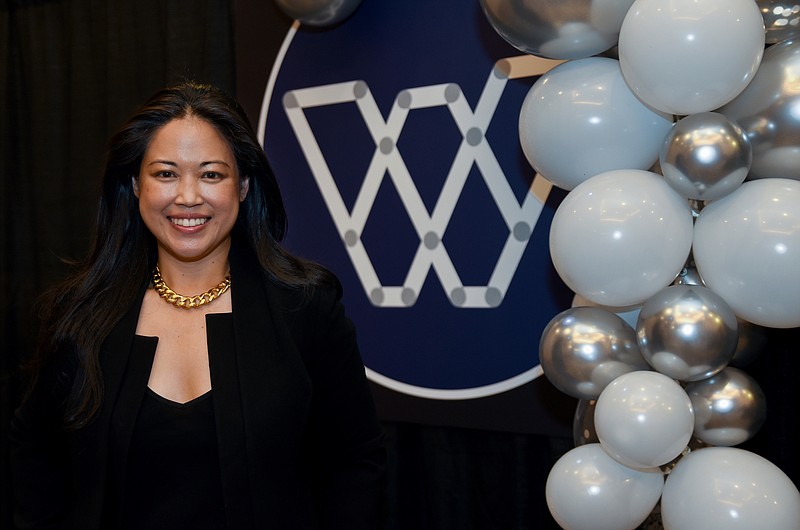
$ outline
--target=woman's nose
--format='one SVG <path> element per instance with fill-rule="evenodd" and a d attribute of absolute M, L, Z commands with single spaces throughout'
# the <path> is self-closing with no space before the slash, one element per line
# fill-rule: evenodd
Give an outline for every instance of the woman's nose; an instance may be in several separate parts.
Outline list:
<path fill-rule="evenodd" d="M 203 202 L 199 179 L 188 177 L 183 177 L 178 180 L 177 192 L 175 202 L 178 204 L 185 206 L 195 206 Z"/>

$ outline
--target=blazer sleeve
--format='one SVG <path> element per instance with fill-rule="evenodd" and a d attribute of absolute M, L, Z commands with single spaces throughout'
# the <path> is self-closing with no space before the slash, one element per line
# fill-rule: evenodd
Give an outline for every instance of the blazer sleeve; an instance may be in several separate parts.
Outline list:
<path fill-rule="evenodd" d="M 12 419 L 9 431 L 10 463 L 14 504 L 14 526 L 19 530 L 35 529 L 64 528 L 68 508 L 71 504 L 70 491 L 68 444 L 63 426 L 63 406 L 68 386 L 66 373 L 51 368 L 42 371 L 31 390 L 16 411 Z"/>
<path fill-rule="evenodd" d="M 357 343 L 355 327 L 346 315 L 337 290 L 319 290 L 315 299 L 306 330 L 312 339 L 305 349 L 305 361 L 313 382 L 313 393 L 311 415 L 311 436 L 318 455 L 318 463 L 323 474 L 320 478 L 320 498 L 322 527 L 372 530 L 380 527 L 379 523 L 385 483 L 386 449 Z"/>

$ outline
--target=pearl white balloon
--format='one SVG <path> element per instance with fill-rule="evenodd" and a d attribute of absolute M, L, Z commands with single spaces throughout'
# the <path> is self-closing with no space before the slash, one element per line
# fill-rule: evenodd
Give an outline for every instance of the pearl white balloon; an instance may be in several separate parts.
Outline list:
<path fill-rule="evenodd" d="M 763 457 L 742 449 L 727 447 L 706 447 L 692 452 L 678 461 L 666 480 L 661 501 L 661 516 L 665 530 L 711 530 L 746 529 L 797 530 L 800 526 L 800 493 L 792 481 L 775 465 Z"/>
<path fill-rule="evenodd" d="M 769 178 L 746 182 L 730 194 L 705 206 L 697 218 L 694 233 L 693 253 L 696 265 L 707 286 L 723 298 L 740 318 L 764 327 L 787 328 L 800 326 L 800 180 Z"/>
<path fill-rule="evenodd" d="M 620 307 L 612 306 L 603 306 L 584 297 L 579 294 L 574 294 L 571 307 L 579 307 L 583 306 L 594 307 L 600 307 L 615 314 L 621 318 L 630 326 L 635 329 L 638 321 L 638 316 L 641 310 L 641 305 L 637 304 L 633 305 Z"/>
<path fill-rule="evenodd" d="M 651 512 L 660 498 L 664 483 L 663 476 L 659 469 L 644 471 L 631 469 L 615 461 L 596 442 L 574 448 L 562 456 L 551 469 L 546 484 L 546 500 L 550 511 L 557 523 L 563 528 L 571 530 L 632 530 L 639 526 Z"/>
<path fill-rule="evenodd" d="M 602 446 L 614 459 L 627 466 L 635 468 L 651 468 L 661 466 L 675 459 L 687 446 L 694 428 L 694 415 L 690 398 L 676 381 L 658 372 L 638 371 L 625 374 L 612 381 L 603 391 L 596 402 L 594 422 L 597 436 Z"/>
<path fill-rule="evenodd" d="M 689 204 L 658 175 L 644 170 L 615 170 L 594 176 L 571 191 L 558 206 L 551 225 L 549 244 L 554 267 L 564 282 L 575 292 L 599 305 L 608 306 L 629 306 L 640 304 L 673 281 L 683 268 L 691 248 L 693 219 Z"/>
<path fill-rule="evenodd" d="M 613 169 L 649 169 L 657 159 L 663 141 L 672 124 L 672 118 L 649 108 L 636 98 L 623 79 L 617 60 L 603 57 L 590 57 L 560 64 L 539 78 L 530 89 L 523 103 L 519 119 L 519 132 L 522 149 L 531 166 L 539 173 L 561 189 L 569 190 L 596 174 Z"/>
<path fill-rule="evenodd" d="M 764 52 L 765 34 L 763 18 L 754 0 L 636 0 L 628 12 L 620 31 L 618 49 L 623 74 L 630 87 L 644 102 L 659 110 L 678 115 L 684 115 L 713 110 L 732 100 L 747 87 L 759 66 Z"/>

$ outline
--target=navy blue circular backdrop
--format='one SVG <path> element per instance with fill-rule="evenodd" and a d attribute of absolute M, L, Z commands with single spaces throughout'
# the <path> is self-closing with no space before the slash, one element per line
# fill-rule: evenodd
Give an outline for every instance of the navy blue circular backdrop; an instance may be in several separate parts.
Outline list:
<path fill-rule="evenodd" d="M 348 215 L 352 215 L 371 165 L 391 151 L 404 166 L 429 217 L 435 210 L 447 182 L 468 172 L 453 207 L 438 212 L 448 214 L 444 230 L 437 234 L 462 286 L 488 286 L 510 231 L 477 163 L 453 170 L 461 144 L 477 141 L 460 129 L 449 106 L 435 102 L 436 87 L 459 87 L 471 113 L 477 110 L 482 93 L 499 94 L 493 69 L 498 60 L 522 55 L 494 32 L 477 2 L 412 0 L 386 2 L 365 0 L 352 17 L 334 28 L 299 28 L 290 38 L 283 61 L 276 65 L 274 84 L 266 110 L 265 147 L 281 184 L 290 220 L 287 247 L 301 255 L 321 262 L 336 273 L 345 287 L 344 302 L 351 318 L 356 322 L 364 362 L 371 371 L 410 389 L 474 389 L 508 380 L 537 366 L 539 336 L 550 319 L 570 305 L 572 295 L 555 273 L 549 256 L 548 237 L 552 215 L 564 192 L 553 187 L 539 217 L 527 220 L 534 229 L 520 260 L 510 260 L 502 272 L 511 278 L 501 302 L 494 307 L 458 307 L 433 267 L 429 267 L 423 283 L 404 306 L 375 306 L 372 287 L 364 285 L 348 252 L 347 238 L 339 232 L 311 167 L 325 167 L 331 175 Z M 375 170 L 383 176 L 371 200 L 362 200 L 366 221 L 358 237 L 381 286 L 403 287 L 415 256 L 428 229 L 414 220 L 388 169 L 378 163 Z M 529 196 L 534 173 L 521 152 L 517 130 L 521 104 L 536 77 L 509 78 L 496 105 L 487 105 L 491 112 L 483 141 L 487 143 L 519 205 Z M 309 103 L 301 89 L 310 89 L 318 97 L 336 95 L 337 84 L 345 94 L 370 94 L 359 103 L 375 101 L 380 121 L 351 101 Z M 287 111 L 301 111 L 324 163 L 309 161 L 301 146 L 309 138 L 300 136 Z M 425 87 L 432 102 L 408 109 L 408 90 Z"/>

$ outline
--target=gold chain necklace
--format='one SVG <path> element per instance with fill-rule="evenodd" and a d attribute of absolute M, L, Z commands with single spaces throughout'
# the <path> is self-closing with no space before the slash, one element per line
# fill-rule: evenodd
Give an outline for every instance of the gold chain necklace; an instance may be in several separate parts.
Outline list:
<path fill-rule="evenodd" d="M 203 293 L 189 297 L 178 294 L 168 287 L 160 275 L 160 271 L 157 265 L 152 274 L 153 285 L 159 296 L 172 305 L 185 309 L 189 309 L 203 306 L 208 304 L 225 293 L 231 287 L 231 278 L 230 273 L 226 275 L 225 279 L 216 286 Z"/>

